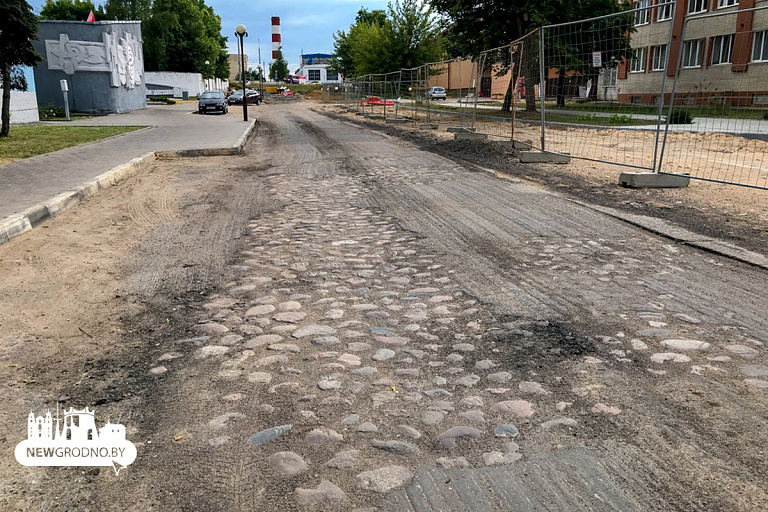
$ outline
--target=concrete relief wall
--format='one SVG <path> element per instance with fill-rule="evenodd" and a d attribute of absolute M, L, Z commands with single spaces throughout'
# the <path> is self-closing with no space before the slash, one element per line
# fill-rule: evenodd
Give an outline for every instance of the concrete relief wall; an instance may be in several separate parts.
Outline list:
<path fill-rule="evenodd" d="M 59 80 L 68 80 L 70 109 L 75 112 L 98 113 L 118 113 L 147 107 L 144 89 L 144 65 L 140 22 L 119 22 L 113 21 L 89 22 L 56 21 L 40 20 L 38 40 L 33 42 L 36 48 L 46 59 L 35 68 L 35 78 L 38 102 L 42 105 L 51 103 L 63 107 L 63 97 Z"/>

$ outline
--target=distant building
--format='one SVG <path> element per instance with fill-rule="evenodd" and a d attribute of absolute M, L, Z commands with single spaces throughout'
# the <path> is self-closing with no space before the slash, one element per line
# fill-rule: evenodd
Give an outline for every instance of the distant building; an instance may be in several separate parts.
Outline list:
<path fill-rule="evenodd" d="M 230 72 L 229 81 L 238 81 L 241 79 L 240 72 L 240 54 L 229 54 L 228 56 L 229 62 Z M 245 69 L 248 70 L 248 56 L 244 54 Z"/>
<path fill-rule="evenodd" d="M 317 82 L 322 83 L 335 83 L 343 81 L 337 73 L 326 70 L 334 55 L 319 53 L 314 54 L 306 54 L 301 56 L 300 66 L 296 74 L 306 76 L 309 83 Z"/>

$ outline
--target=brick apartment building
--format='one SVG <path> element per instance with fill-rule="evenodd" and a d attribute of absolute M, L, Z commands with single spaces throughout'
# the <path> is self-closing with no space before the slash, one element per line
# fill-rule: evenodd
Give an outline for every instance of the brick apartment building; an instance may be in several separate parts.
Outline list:
<path fill-rule="evenodd" d="M 768 9 L 746 12 L 744 10 L 768 5 L 768 0 L 676 0 L 674 13 L 671 5 L 635 12 L 635 31 L 632 35 L 632 57 L 619 64 L 616 83 L 619 101 L 646 104 L 656 104 L 660 101 L 662 76 L 665 72 L 669 79 L 665 92 L 665 103 L 669 101 L 672 81 L 681 51 L 681 66 L 674 104 L 687 105 L 714 103 L 738 106 L 768 106 Z M 636 9 L 664 3 L 665 0 L 642 0 L 634 3 Z"/>

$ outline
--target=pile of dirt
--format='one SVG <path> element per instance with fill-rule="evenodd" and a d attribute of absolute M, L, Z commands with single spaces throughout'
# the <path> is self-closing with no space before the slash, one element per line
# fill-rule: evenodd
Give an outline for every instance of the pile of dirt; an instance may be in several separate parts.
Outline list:
<path fill-rule="evenodd" d="M 322 91 L 320 90 L 315 90 L 304 96 L 308 98 L 308 99 L 319 100 L 322 98 Z"/>

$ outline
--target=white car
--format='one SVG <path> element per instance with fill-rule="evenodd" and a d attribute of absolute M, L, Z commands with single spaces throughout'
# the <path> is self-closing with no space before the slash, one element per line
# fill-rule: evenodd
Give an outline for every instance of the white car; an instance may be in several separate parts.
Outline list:
<path fill-rule="evenodd" d="M 427 100 L 441 100 L 439 99 L 446 100 L 446 90 L 442 87 L 432 87 L 427 90 L 426 95 Z"/>

